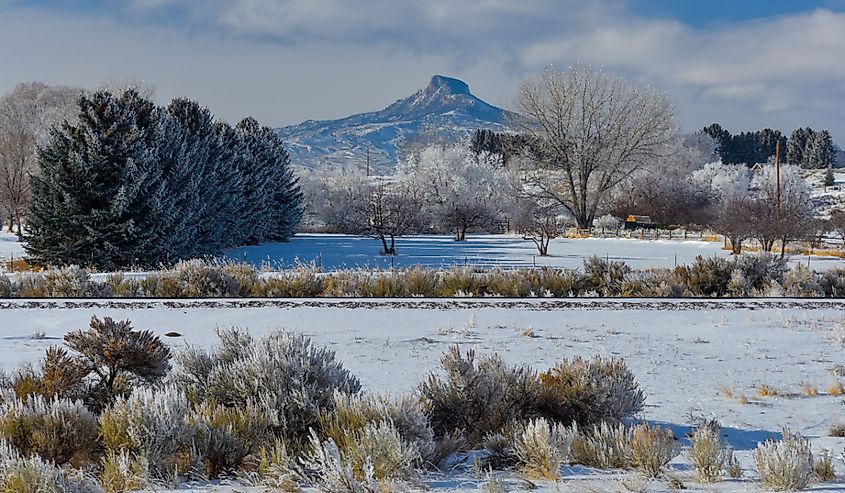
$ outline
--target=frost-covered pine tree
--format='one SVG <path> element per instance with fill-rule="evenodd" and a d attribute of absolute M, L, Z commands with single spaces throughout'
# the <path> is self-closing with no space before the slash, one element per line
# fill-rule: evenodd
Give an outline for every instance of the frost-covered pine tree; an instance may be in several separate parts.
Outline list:
<path fill-rule="evenodd" d="M 154 139 L 159 113 L 154 105 L 131 89 L 117 97 L 103 90 L 79 99 L 79 123 L 55 129 L 39 156 L 40 173 L 32 178 L 32 202 L 25 240 L 28 254 L 35 262 L 42 264 L 76 264 L 105 269 L 147 264 L 152 260 L 148 256 L 149 247 L 157 241 L 155 227 L 164 205 L 160 202 L 162 179 L 156 160 Z"/>
<path fill-rule="evenodd" d="M 822 130 L 814 135 L 812 140 L 808 147 L 808 167 L 815 169 L 823 169 L 834 165 L 836 158 L 836 151 L 830 133 L 826 130 Z"/>

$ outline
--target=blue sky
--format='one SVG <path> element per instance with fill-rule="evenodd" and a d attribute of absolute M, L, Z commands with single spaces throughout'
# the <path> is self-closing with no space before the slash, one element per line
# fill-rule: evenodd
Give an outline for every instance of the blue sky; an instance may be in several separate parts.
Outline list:
<path fill-rule="evenodd" d="M 236 120 L 248 113 L 273 126 L 341 116 L 381 108 L 425 85 L 433 73 L 463 78 L 478 96 L 500 106 L 510 107 L 521 80 L 551 65 L 563 67 L 576 61 L 621 74 L 633 82 L 662 88 L 675 100 L 680 127 L 692 131 L 716 120 L 733 131 L 771 127 L 790 131 L 799 125 L 831 129 L 839 144 L 845 145 L 845 62 L 845 0 L 664 0 L 356 0 L 0 0 L 0 94 L 27 80 L 95 87 L 130 79 L 155 87 L 158 100 L 184 95 L 199 100 L 225 119 Z"/>

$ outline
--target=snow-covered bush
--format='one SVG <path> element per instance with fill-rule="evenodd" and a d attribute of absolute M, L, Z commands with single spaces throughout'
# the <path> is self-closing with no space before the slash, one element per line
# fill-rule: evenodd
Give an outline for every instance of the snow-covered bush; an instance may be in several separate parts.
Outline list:
<path fill-rule="evenodd" d="M 730 260 L 719 257 L 707 257 L 697 256 L 692 265 L 676 267 L 675 271 L 686 288 L 688 293 L 693 296 L 725 296 L 730 282 L 733 268 L 733 264 Z"/>
<path fill-rule="evenodd" d="M 101 293 L 102 284 L 92 281 L 88 272 L 77 266 L 73 265 L 55 269 L 51 269 L 38 273 L 21 273 L 12 286 L 12 291 L 25 298 L 36 297 L 96 297 L 106 293 Z"/>
<path fill-rule="evenodd" d="M 252 292 L 253 296 L 270 297 L 316 297 L 322 295 L 325 288 L 323 278 L 318 275 L 320 270 L 312 266 L 300 266 L 292 270 L 276 275 L 260 279 L 253 287 Z"/>
<path fill-rule="evenodd" d="M 718 428 L 715 429 L 711 426 L 703 426 L 696 429 L 691 438 L 691 443 L 689 451 L 689 457 L 696 470 L 700 482 L 705 483 L 711 483 L 719 481 L 721 477 L 722 468 L 725 466 L 727 458 L 725 449 L 723 448 Z"/>
<path fill-rule="evenodd" d="M 438 458 L 434 456 L 436 445 L 433 431 L 429 423 L 428 418 L 419 400 L 409 395 L 405 395 L 392 399 L 387 397 L 367 394 L 359 395 L 352 395 L 335 392 L 334 409 L 320 414 L 320 432 L 323 437 L 332 439 L 342 451 L 353 447 L 358 433 L 368 426 L 388 422 L 394 426 L 403 440 L 417 448 L 421 459 L 436 462 Z"/>
<path fill-rule="evenodd" d="M 679 450 L 672 432 L 667 428 L 653 427 L 646 424 L 641 424 L 634 427 L 630 444 L 630 464 L 640 470 L 645 476 L 653 478 L 660 477 L 664 468 L 672 459 L 678 455 Z"/>
<path fill-rule="evenodd" d="M 579 429 L 577 425 L 573 426 L 573 439 L 571 447 L 572 462 L 603 469 L 628 467 L 631 444 L 633 438 L 631 429 L 623 424 L 611 424 L 607 422 L 602 422 L 585 429 Z"/>
<path fill-rule="evenodd" d="M 349 432 L 349 438 L 345 446 L 341 448 L 341 455 L 348 460 L 357 479 L 361 480 L 367 475 L 366 468 L 371 468 L 370 475 L 376 480 L 394 480 L 405 481 L 415 478 L 416 474 L 413 464 L 418 464 L 420 459 L 419 451 L 414 444 L 404 439 L 395 425 L 390 421 L 384 421 L 377 423 L 368 423 L 362 428 Z"/>
<path fill-rule="evenodd" d="M 421 397 L 429 412 L 433 428 L 438 435 L 459 431 L 464 434 L 470 446 L 480 444 L 487 433 L 500 431 L 509 423 L 524 419 L 535 408 L 539 384 L 535 371 L 526 366 L 509 366 L 496 354 L 476 359 L 474 350 L 468 350 L 465 357 L 457 346 L 448 349 L 441 358 L 441 367 L 446 376 L 431 373 L 420 386 Z"/>
<path fill-rule="evenodd" d="M 762 291 L 772 282 L 783 283 L 787 263 L 786 260 L 774 255 L 764 252 L 757 255 L 741 255 L 733 258 L 733 271 L 737 270 L 741 272 L 753 291 Z"/>
<path fill-rule="evenodd" d="M 4 272 L 0 271 L 0 298 L 8 298 L 12 296 L 12 284 L 8 277 L 6 276 Z"/>
<path fill-rule="evenodd" d="M 520 469 L 528 476 L 555 480 L 560 477 L 560 465 L 567 460 L 572 439 L 571 432 L 558 424 L 551 423 L 542 418 L 532 420 L 524 426 L 521 432 L 517 434 L 514 443 L 514 452 L 518 460 Z"/>
<path fill-rule="evenodd" d="M 291 456 L 283 440 L 277 439 L 260 450 L 257 472 L 260 484 L 274 490 L 293 492 L 299 490 L 298 481 L 302 475 L 297 458 Z"/>
<path fill-rule="evenodd" d="M 77 465 L 83 464 L 97 448 L 98 429 L 96 417 L 79 401 L 72 401 L 60 398 L 47 399 L 39 395 L 32 395 L 24 399 L 14 399 L 0 403 L 0 438 L 25 457 L 39 456 L 45 460 L 60 465 L 70 463 Z"/>
<path fill-rule="evenodd" d="M 309 479 L 319 490 L 328 493 L 378 493 L 383 490 L 374 477 L 374 469 L 370 461 L 365 461 L 363 469 L 357 476 L 350 460 L 343 458 L 337 446 L 331 439 L 322 442 L 313 431 L 310 438 L 311 449 L 303 459 L 303 466 L 305 470 L 310 472 Z"/>
<path fill-rule="evenodd" d="M 824 296 L 824 290 L 821 284 L 817 281 L 815 273 L 809 268 L 802 264 L 797 264 L 795 267 L 785 273 L 783 277 L 783 286 L 785 296 L 792 297 L 815 297 Z"/>
<path fill-rule="evenodd" d="M 630 267 L 622 261 L 609 261 L 595 256 L 584 260 L 584 289 L 587 291 L 595 291 L 600 296 L 619 296 L 622 284 L 631 272 Z"/>
<path fill-rule="evenodd" d="M 278 427 L 277 412 L 265 403 L 248 401 L 244 404 L 237 407 L 228 407 L 214 404 L 213 401 L 205 401 L 193 408 L 187 419 L 188 423 L 194 430 L 195 455 L 205 468 L 204 474 L 212 478 L 231 474 L 239 470 L 248 459 L 257 457 L 260 451 L 274 440 L 273 429 Z"/>
<path fill-rule="evenodd" d="M 140 457 L 126 450 L 107 450 L 101 461 L 102 471 L 100 475 L 100 484 L 107 493 L 120 493 L 142 489 L 150 485 L 151 474 L 148 468 L 149 463 L 144 457 Z"/>
<path fill-rule="evenodd" d="M 360 382 L 336 360 L 334 351 L 313 345 L 311 339 L 303 335 L 284 331 L 273 332 L 257 341 L 244 330 L 232 329 L 218 331 L 221 346 L 213 352 L 191 347 L 177 356 L 178 367 L 173 379 L 193 402 L 212 401 L 226 407 L 242 408 L 249 402 L 257 399 L 278 413 L 278 433 L 288 440 L 299 441 L 307 439 L 308 430 L 318 425 L 319 410 L 333 410 L 335 390 L 355 394 L 360 388 Z"/>
<path fill-rule="evenodd" d="M 100 415 L 100 423 L 102 442 L 106 450 L 114 453 L 112 459 L 116 461 L 115 466 L 126 459 L 125 451 L 144 461 L 153 477 L 160 479 L 169 479 L 176 468 L 179 453 L 189 450 L 194 432 L 186 420 L 189 409 L 187 398 L 173 387 L 167 387 L 161 390 L 138 388 L 127 398 L 119 398 Z"/>
<path fill-rule="evenodd" d="M 22 455 L 4 440 L 0 438 L 0 490 L 4 493 L 101 493 L 102 491 L 97 484 L 84 478 L 77 478 L 64 471 L 60 468 L 36 455 L 28 457 Z"/>
<path fill-rule="evenodd" d="M 804 489 L 810 482 L 813 472 L 813 457 L 809 441 L 805 439 L 798 433 L 792 434 L 789 429 L 784 428 L 781 441 L 769 440 L 758 445 L 754 455 L 758 472 L 764 484 L 776 491 L 793 491 Z"/>
<path fill-rule="evenodd" d="M 617 420 L 632 416 L 642 410 L 645 400 L 645 396 L 624 361 L 619 358 L 603 359 L 597 355 L 588 360 L 577 356 L 570 360 L 564 360 L 554 367 L 540 375 L 540 388 L 538 407 L 540 414 L 549 419 L 561 423 L 567 424 L 573 421 L 583 426 L 606 420 Z"/>

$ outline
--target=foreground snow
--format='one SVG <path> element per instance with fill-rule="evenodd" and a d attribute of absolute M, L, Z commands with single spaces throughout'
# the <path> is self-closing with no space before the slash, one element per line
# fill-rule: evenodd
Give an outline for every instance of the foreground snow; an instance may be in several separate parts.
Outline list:
<path fill-rule="evenodd" d="M 84 327 L 92 315 L 131 319 L 136 327 L 154 330 L 178 350 L 188 344 L 209 346 L 215 343 L 215 327 L 235 325 L 248 328 L 257 335 L 282 327 L 308 334 L 318 343 L 334 349 L 346 367 L 359 376 L 366 390 L 395 393 L 412 391 L 429 371 L 436 369 L 441 353 L 452 343 L 484 353 L 500 352 L 508 362 L 529 364 L 540 370 L 550 367 L 561 358 L 594 353 L 624 357 L 649 397 L 642 418 L 672 428 L 683 446 L 695 420 L 712 417 L 723 423 L 723 433 L 746 469 L 752 468 L 752 452 L 758 442 L 777 435 L 784 424 L 812 439 L 815 450 L 830 449 L 837 457 L 842 453 L 845 439 L 826 437 L 827 425 L 843 415 L 842 396 L 803 397 L 800 392 L 803 384 L 816 384 L 820 392 L 839 379 L 830 370 L 845 363 L 845 304 L 830 301 L 744 300 L 725 302 L 690 300 L 609 301 L 499 300 L 305 300 L 177 301 L 133 301 L 11 301 L 0 304 L 0 367 L 8 371 L 21 363 L 38 359 L 48 345 L 57 344 L 67 331 Z M 621 481 L 636 487 L 633 473 L 566 467 L 562 484 L 539 483 L 545 491 L 626 491 Z M 684 454 L 673 461 L 671 473 L 695 491 L 757 491 L 761 488 L 748 479 L 709 486 L 698 485 Z M 474 490 L 483 487 L 471 470 L 427 476 L 424 483 L 436 490 Z M 757 385 L 771 385 L 788 396 L 757 398 Z M 197 491 L 263 491 L 242 486 L 197 487 Z M 529 486 L 513 475 L 506 475 L 509 490 L 526 490 Z M 813 491 L 844 491 L 845 484 L 816 485 Z M 666 481 L 649 484 L 648 491 L 669 491 Z M 182 334 L 175 338 L 163 337 L 169 330 Z M 42 340 L 31 337 L 37 330 L 46 334 Z M 732 390 L 734 398 L 724 396 L 724 388 Z M 840 473 L 844 464 L 837 458 L 835 465 Z M 744 394 L 749 402 L 743 405 L 737 397 Z"/>

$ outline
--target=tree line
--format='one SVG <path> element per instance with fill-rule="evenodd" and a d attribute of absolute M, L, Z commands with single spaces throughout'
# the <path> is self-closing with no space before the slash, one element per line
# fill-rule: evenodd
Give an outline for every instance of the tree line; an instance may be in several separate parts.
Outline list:
<path fill-rule="evenodd" d="M 225 248 L 271 241 L 286 241 L 293 233 L 302 214 L 301 193 L 289 156 L 276 132 L 248 117 L 234 126 L 215 120 L 210 111 L 192 100 L 178 98 L 161 108 L 132 88 L 116 94 L 106 89 L 79 96 L 76 105 L 78 114 L 73 122 L 67 121 L 53 127 L 37 155 L 37 170 L 31 175 L 31 200 L 23 236 L 29 258 L 33 263 L 59 265 L 74 264 L 105 270 L 133 267 L 152 267 L 194 257 L 219 254 Z"/>
<path fill-rule="evenodd" d="M 815 131 L 809 127 L 795 129 L 788 139 L 780 131 L 767 128 L 759 131 L 743 132 L 733 135 L 716 122 L 702 129 L 704 133 L 712 137 L 717 143 L 716 153 L 724 164 L 745 164 L 749 166 L 759 163 L 766 163 L 774 159 L 779 143 L 781 162 L 809 169 L 824 169 L 835 166 L 836 156 L 836 147 L 828 130 Z"/>

